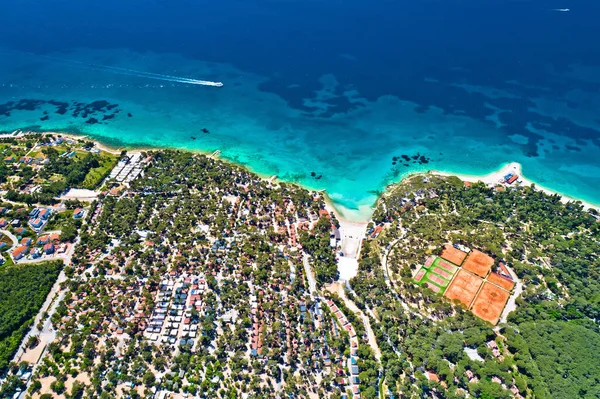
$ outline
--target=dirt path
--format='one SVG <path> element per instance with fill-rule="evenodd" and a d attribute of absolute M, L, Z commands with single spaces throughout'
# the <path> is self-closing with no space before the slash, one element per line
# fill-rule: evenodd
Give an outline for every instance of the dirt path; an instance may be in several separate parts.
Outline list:
<path fill-rule="evenodd" d="M 405 238 L 406 232 L 402 227 L 402 236 L 395 240 L 390 243 L 385 251 L 384 255 L 381 257 L 380 262 L 383 270 L 384 278 L 386 284 L 394 297 L 401 305 L 406 312 L 414 315 L 420 318 L 424 317 L 419 313 L 419 312 L 411 308 L 398 293 L 395 287 L 395 282 L 389 277 L 388 266 L 388 258 L 395 245 Z"/>
<path fill-rule="evenodd" d="M 340 284 L 337 285 L 338 289 L 337 293 L 344 302 L 347 307 L 353 312 L 358 313 L 365 327 L 367 333 L 369 345 L 370 345 L 378 362 L 381 363 L 381 352 L 379 348 L 373 331 L 370 324 L 369 318 L 359 309 L 355 303 L 346 296 L 344 287 Z"/>
<path fill-rule="evenodd" d="M 310 257 L 306 254 L 304 254 L 303 257 L 303 263 L 309 286 L 309 290 L 312 297 L 316 296 L 317 286 L 316 281 L 311 268 L 309 262 Z"/>

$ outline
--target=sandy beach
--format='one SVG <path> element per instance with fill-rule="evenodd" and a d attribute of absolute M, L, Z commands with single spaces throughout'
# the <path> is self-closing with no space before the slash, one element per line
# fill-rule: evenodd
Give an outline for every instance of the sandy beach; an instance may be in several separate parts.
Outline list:
<path fill-rule="evenodd" d="M 593 204 L 586 201 L 570 197 L 544 187 L 528 179 L 523 173 L 521 163 L 513 162 L 505 165 L 496 171 L 486 175 L 480 176 L 444 172 L 432 170 L 430 173 L 442 176 L 455 176 L 464 181 L 471 182 L 478 182 L 480 181 L 490 186 L 495 186 L 499 184 L 503 181 L 503 177 L 510 173 L 517 174 L 519 177 L 518 182 L 513 183 L 513 185 L 528 186 L 534 185 L 535 189 L 543 192 L 549 195 L 560 195 L 562 203 L 573 202 L 579 202 L 583 205 L 584 209 L 596 209 L 600 210 L 600 205 Z"/>
<path fill-rule="evenodd" d="M 120 154 L 123 148 L 113 148 L 101 143 L 94 139 L 86 135 L 81 135 L 69 133 L 59 132 L 43 132 L 40 134 L 58 136 L 74 140 L 88 140 L 94 142 L 96 147 L 102 151 L 116 155 Z M 34 133 L 33 131 L 29 133 Z M 141 149 L 138 151 L 142 151 Z"/>
<path fill-rule="evenodd" d="M 347 219 L 344 215 L 340 213 L 331 200 L 325 195 L 326 208 L 328 212 L 334 214 L 340 225 L 339 231 L 340 235 L 340 253 L 337 254 L 338 262 L 339 280 L 348 281 L 357 275 L 358 271 L 358 261 L 362 244 L 362 240 L 364 239 L 368 223 L 367 221 L 359 222 Z"/>

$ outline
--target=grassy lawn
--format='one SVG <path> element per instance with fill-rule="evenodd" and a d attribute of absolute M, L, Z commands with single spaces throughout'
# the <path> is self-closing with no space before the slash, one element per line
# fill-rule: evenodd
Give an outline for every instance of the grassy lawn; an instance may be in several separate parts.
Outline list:
<path fill-rule="evenodd" d="M 65 143 L 62 143 L 62 144 L 51 147 L 49 148 L 53 148 L 60 154 L 68 153 L 72 151 L 72 146 Z"/>
<path fill-rule="evenodd" d="M 14 266 L 14 263 L 12 259 L 9 255 L 9 254 L 5 252 L 4 254 L 0 254 L 5 260 L 5 263 L 2 265 L 0 265 L 0 268 L 9 267 Z"/>
<path fill-rule="evenodd" d="M 91 169 L 86 176 L 82 186 L 87 189 L 95 189 L 110 172 L 118 162 L 119 156 L 107 153 L 101 153 L 100 160 L 100 166 L 96 168 Z"/>
<path fill-rule="evenodd" d="M 59 174 L 55 174 L 51 175 L 48 179 L 44 179 L 40 177 L 40 176 L 36 174 L 33 179 L 34 183 L 42 185 L 52 183 L 60 182 L 65 181 L 65 177 Z"/>
<path fill-rule="evenodd" d="M 67 224 L 72 223 L 73 216 L 74 210 L 68 210 L 54 215 L 53 216 L 44 229 L 44 230 L 48 231 L 57 230 L 62 230 L 66 223 Z"/>
<path fill-rule="evenodd" d="M 47 158 L 45 154 L 40 150 L 38 148 L 40 147 L 36 147 L 36 150 L 33 151 L 28 155 L 32 158 Z"/>

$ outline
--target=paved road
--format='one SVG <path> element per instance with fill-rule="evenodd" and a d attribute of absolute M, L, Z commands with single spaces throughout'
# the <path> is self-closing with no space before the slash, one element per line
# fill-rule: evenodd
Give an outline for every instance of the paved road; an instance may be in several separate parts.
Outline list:
<path fill-rule="evenodd" d="M 0 229 L 0 233 L 1 233 L 9 237 L 13 242 L 13 246 L 19 245 L 18 244 L 18 240 L 16 236 L 9 231 L 8 230 Z"/>
<path fill-rule="evenodd" d="M 65 273 L 61 271 L 46 300 L 35 319 L 31 329 L 23 339 L 19 348 L 13 359 L 14 362 L 18 362 L 18 359 L 23 355 L 26 344 L 30 336 L 38 336 L 40 341 L 39 345 L 44 345 L 44 348 L 37 362 L 32 367 L 32 375 L 34 375 L 41 362 L 45 355 L 47 345 L 56 339 L 56 331 L 53 329 L 51 319 L 58 306 L 65 297 L 66 291 L 60 291 L 60 284 L 67 280 Z M 37 327 L 44 312 L 48 312 L 48 316 L 44 322 L 41 331 Z M 24 399 L 32 379 L 30 379 L 18 399 Z"/>
<path fill-rule="evenodd" d="M 53 341 L 55 337 L 55 332 L 52 328 L 50 318 L 55 311 L 60 301 L 64 298 L 65 292 L 60 290 L 60 284 L 65 281 L 67 278 L 64 272 L 61 272 L 56 280 L 39 312 L 35 318 L 32 327 L 23 339 L 19 348 L 13 357 L 13 361 L 17 362 L 24 352 L 25 346 L 30 336 L 40 336 L 40 341 L 44 342 L 43 338 L 52 338 L 46 341 L 48 343 Z M 40 322 L 45 311 L 48 312 L 49 316 L 44 322 L 42 330 L 38 330 L 37 326 Z"/>
<path fill-rule="evenodd" d="M 60 256 L 64 263 L 63 271 L 61 271 L 56 281 L 52 287 L 44 303 L 35 318 L 32 326 L 30 330 L 24 337 L 13 359 L 14 362 L 18 362 L 19 358 L 23 355 L 28 339 L 32 336 L 38 336 L 40 340 L 40 345 L 46 346 L 55 340 L 56 336 L 56 332 L 52 326 L 51 319 L 59 304 L 65 298 L 66 291 L 60 289 L 61 284 L 67 280 L 67 276 L 64 272 L 64 268 L 70 265 L 75 246 L 79 241 L 79 236 L 64 255 Z M 44 356 L 46 348 L 44 348 L 41 355 L 36 363 L 32 366 L 32 375 L 34 374 Z M 41 331 L 37 327 L 46 311 L 48 315 L 44 322 Z M 28 387 L 31 382 L 31 379 L 27 382 L 27 386 L 19 397 L 20 399 L 24 398 Z M 35 262 L 30 261 L 20 262 L 18 263 L 33 263 L 45 260 L 35 260 Z"/>
<path fill-rule="evenodd" d="M 59 260 L 63 260 L 65 265 L 69 265 L 74 252 L 75 244 L 70 244 L 66 252 L 62 254 L 54 254 L 50 256 L 44 255 L 39 258 L 35 259 L 31 259 L 23 258 L 14 262 L 17 264 L 31 264 L 52 261 Z"/>
<path fill-rule="evenodd" d="M 502 323 L 506 323 L 508 314 L 516 309 L 517 305 L 516 304 L 516 299 L 520 296 L 524 289 L 524 286 L 522 282 L 516 275 L 514 271 L 509 269 L 509 273 L 510 272 L 515 282 L 515 286 L 514 291 L 509 298 L 507 303 L 502 313 L 499 324 Z M 497 326 L 496 329 L 498 330 L 501 328 Z"/>

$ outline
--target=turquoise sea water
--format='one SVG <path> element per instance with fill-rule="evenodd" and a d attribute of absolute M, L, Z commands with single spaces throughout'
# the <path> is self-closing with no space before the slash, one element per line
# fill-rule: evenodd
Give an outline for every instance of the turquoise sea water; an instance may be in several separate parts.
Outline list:
<path fill-rule="evenodd" d="M 580 58 L 551 60 L 552 45 L 545 43 L 555 38 L 540 35 L 535 40 L 548 45 L 529 57 L 529 50 L 509 47 L 521 39 L 489 37 L 500 54 L 493 59 L 483 52 L 487 43 L 474 41 L 467 50 L 438 32 L 432 37 L 414 36 L 414 41 L 429 42 L 431 53 L 397 38 L 391 43 L 374 41 L 364 44 L 357 35 L 335 48 L 330 42 L 324 50 L 305 25 L 302 37 L 310 36 L 308 45 L 296 37 L 280 44 L 276 33 L 250 50 L 249 45 L 225 40 L 227 49 L 239 49 L 245 56 L 222 55 L 213 47 L 204 58 L 201 52 L 179 51 L 167 52 L 164 45 L 135 46 L 120 47 L 105 36 L 93 38 L 91 47 L 78 42 L 73 33 L 73 44 L 31 49 L 33 45 L 0 41 L 6 51 L 0 52 L 0 131 L 21 129 L 56 130 L 86 134 L 115 147 L 157 146 L 206 151 L 220 150 L 222 158 L 248 166 L 251 170 L 326 191 L 351 217 L 364 218 L 385 186 L 415 171 L 438 170 L 470 174 L 486 174 L 509 162 L 520 162 L 527 177 L 545 187 L 595 203 L 600 203 L 600 63 Z M 91 64 L 223 82 L 222 89 L 146 78 L 91 66 Z M 544 5 L 545 28 L 564 22 Z M 565 44 L 563 48 L 587 54 L 590 46 Z M 314 31 L 340 39 L 333 33 L 318 30 L 328 25 L 319 19 Z M 206 31 L 212 41 L 219 40 L 216 26 Z M 263 51 L 260 62 L 252 60 L 252 54 Z M 455 49 L 441 60 L 442 49 Z M 243 41 L 244 32 L 236 32 L 235 40 Z M 391 28 L 396 30 L 394 21 L 382 21 Z M 68 35 L 57 28 L 63 41 Z M 108 26 L 94 29 L 109 32 Z M 35 37 L 44 38 L 41 29 Z M 292 40 L 298 40 L 292 52 Z"/>
<path fill-rule="evenodd" d="M 59 106 L 48 103 L 37 104 L 33 109 L 13 109 L 1 119 L 2 130 L 11 131 L 16 129 L 57 130 L 86 134 L 114 146 L 162 146 L 205 151 L 220 150 L 222 158 L 245 165 L 262 174 L 277 175 L 281 180 L 298 182 L 312 188 L 325 189 L 337 204 L 349 209 L 361 209 L 364 216 L 385 186 L 414 171 L 438 170 L 472 174 L 489 173 L 508 161 L 520 162 L 529 178 L 544 186 L 575 197 L 600 202 L 600 168 L 597 162 L 600 150 L 596 144 L 544 132 L 536 144 L 539 155 L 534 157 L 526 156 L 529 138 L 524 135 L 506 135 L 491 123 L 460 115 L 449 115 L 434 107 L 423 111 L 413 103 L 388 94 L 370 102 L 352 87 L 340 88 L 334 74 L 319 77 L 320 89 L 304 101 L 313 109 L 310 113 L 291 108 L 280 96 L 258 90 L 266 78 L 225 65 L 187 60 L 175 55 L 139 54 L 124 50 L 98 51 L 79 51 L 59 56 L 135 69 L 141 66 L 150 71 L 224 81 L 224 87 L 218 88 L 153 80 L 100 71 L 91 74 L 87 68 L 25 56 L 14 56 L 1 64 L 2 76 L 11 76 L 14 83 L 3 83 L 0 104 L 25 98 L 70 104 L 65 115 L 56 114 Z M 73 117 L 73 101 L 88 105 L 100 99 L 119 106 L 112 109 L 119 111 L 114 118 L 95 124 L 86 123 L 92 116 L 99 120 L 113 112 L 98 111 L 89 115 Z M 340 96 L 363 105 L 358 109 L 322 116 L 329 108 L 328 101 Z M 569 114 L 559 103 L 540 99 L 540 112 Z M 416 154 L 426 156 L 427 164 L 412 159 Z M 469 87 L 468 89 L 491 93 L 491 88 Z M 600 125 L 583 113 L 581 120 Z M 410 161 L 406 162 L 401 155 L 409 155 Z M 210 134 L 202 133 L 201 128 L 207 128 Z M 400 157 L 393 166 L 393 157 Z M 292 84 L 287 90 L 296 90 Z"/>

